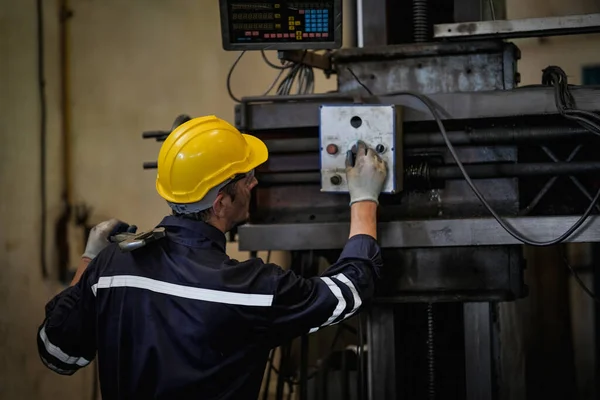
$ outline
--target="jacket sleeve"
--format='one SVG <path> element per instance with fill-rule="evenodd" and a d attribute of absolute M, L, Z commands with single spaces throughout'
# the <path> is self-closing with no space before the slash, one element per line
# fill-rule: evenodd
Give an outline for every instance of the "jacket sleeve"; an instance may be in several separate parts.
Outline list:
<path fill-rule="evenodd" d="M 349 239 L 338 260 L 319 277 L 307 278 L 300 277 L 293 272 L 279 269 L 275 276 L 273 304 L 271 310 L 269 333 L 272 346 L 276 346 L 289 339 L 308 333 L 312 333 L 327 326 L 336 324 L 354 315 L 361 310 L 362 306 L 372 298 L 374 291 L 374 282 L 379 276 L 382 262 L 380 249 L 375 239 L 367 235 L 358 235 Z"/>
<path fill-rule="evenodd" d="M 37 338 L 38 350 L 41 359 L 44 365 L 56 373 L 63 375 L 71 375 L 81 368 L 86 366 L 94 359 L 96 352 L 96 325 L 95 296 L 92 289 L 91 275 L 93 277 L 94 261 L 92 261 L 77 284 L 64 290 L 53 298 L 45 307 L 45 318 L 38 330 Z"/>

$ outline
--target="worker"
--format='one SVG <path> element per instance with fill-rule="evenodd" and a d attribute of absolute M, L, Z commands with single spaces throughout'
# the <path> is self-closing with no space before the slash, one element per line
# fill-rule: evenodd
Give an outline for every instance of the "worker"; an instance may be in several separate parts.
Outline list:
<path fill-rule="evenodd" d="M 387 166 L 375 152 L 359 141 L 354 157 L 348 157 L 346 172 L 350 198 L 351 218 L 349 238 L 338 260 L 322 276 L 306 278 L 257 258 L 239 262 L 226 255 L 226 232 L 248 219 L 251 190 L 258 184 L 253 170 L 268 160 L 268 149 L 259 138 L 243 134 L 226 122 L 214 116 L 189 119 L 174 129 L 161 146 L 157 164 L 156 189 L 172 208 L 172 215 L 166 216 L 158 226 L 165 229 L 166 236 L 131 252 L 124 252 L 108 240 L 118 226 L 128 226 L 115 219 L 101 223 L 92 230 L 79 266 L 71 285 L 47 303 L 45 318 L 38 331 L 37 341 L 42 363 L 59 374 L 70 375 L 89 364 L 97 355 L 102 399 L 257 399 L 269 351 L 291 339 L 340 322 L 358 313 L 371 298 L 382 264 L 376 230 L 378 200 L 387 172 Z"/>

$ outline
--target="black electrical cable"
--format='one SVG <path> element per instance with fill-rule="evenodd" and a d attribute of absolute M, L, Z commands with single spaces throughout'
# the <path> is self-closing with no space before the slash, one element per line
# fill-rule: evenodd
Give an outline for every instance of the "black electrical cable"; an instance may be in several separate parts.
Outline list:
<path fill-rule="evenodd" d="M 555 101 L 557 109 L 562 116 L 576 122 L 596 135 L 600 136 L 600 115 L 594 113 L 589 111 L 581 110 L 576 109 L 575 99 L 569 89 L 568 79 L 564 70 L 557 66 L 549 66 L 543 70 L 542 79 L 542 85 L 549 85 L 554 87 L 555 91 Z M 594 122 L 595 119 L 598 123 Z"/>
<path fill-rule="evenodd" d="M 41 218 L 40 235 L 40 261 L 42 277 L 46 278 L 48 274 L 46 259 L 47 198 L 46 183 L 46 151 L 47 147 L 46 143 L 47 137 L 47 108 L 45 86 L 45 65 L 44 60 L 45 56 L 44 45 L 43 5 L 42 0 L 37 0 L 37 13 L 38 69 L 38 83 L 40 106 L 40 203 Z"/>
<path fill-rule="evenodd" d="M 266 64 L 275 69 L 281 70 L 284 69 L 288 69 L 292 67 L 293 65 L 293 63 L 287 63 L 279 66 L 271 62 L 267 57 L 264 51 L 265 50 L 261 50 L 261 55 Z"/>
<path fill-rule="evenodd" d="M 232 65 L 229 70 L 227 75 L 226 84 L 228 93 L 230 98 L 237 103 L 241 103 L 241 100 L 233 94 L 231 83 L 231 78 L 236 66 L 247 51 L 242 51 Z M 282 75 L 283 75 L 284 69 L 282 69 L 277 76 L 268 89 L 261 96 L 265 96 L 269 94 L 273 89 Z"/>
<path fill-rule="evenodd" d="M 457 154 L 455 149 L 448 137 L 447 133 L 440 116 L 431 100 L 426 96 L 417 93 L 405 91 L 384 93 L 385 96 L 394 96 L 405 95 L 413 97 L 417 99 L 426 106 L 436 122 L 440 132 L 449 151 L 461 172 L 466 182 L 484 206 L 496 220 L 504 230 L 514 238 L 526 244 L 533 246 L 551 246 L 562 242 L 574 233 L 588 218 L 600 198 L 600 189 L 599 189 L 582 216 L 564 233 L 557 238 L 547 241 L 538 241 L 527 238 L 503 220 L 501 216 L 494 210 L 479 190 L 475 185 Z M 348 69 L 361 86 L 367 88 L 349 68 Z M 371 90 L 367 89 L 368 93 L 374 96 Z"/>
<path fill-rule="evenodd" d="M 307 54 L 305 50 L 299 63 L 293 64 L 293 66 L 286 76 L 279 85 L 277 91 L 277 95 L 290 95 L 296 78 L 298 77 L 296 94 L 310 94 L 314 92 L 314 72 L 313 68 L 303 64 L 303 61 Z"/>
<path fill-rule="evenodd" d="M 567 256 L 563 248 L 558 247 L 558 251 L 565 265 L 573 276 L 577 283 L 586 294 L 594 301 L 600 305 L 600 300 L 585 284 L 579 275 L 571 265 L 568 260 Z"/>

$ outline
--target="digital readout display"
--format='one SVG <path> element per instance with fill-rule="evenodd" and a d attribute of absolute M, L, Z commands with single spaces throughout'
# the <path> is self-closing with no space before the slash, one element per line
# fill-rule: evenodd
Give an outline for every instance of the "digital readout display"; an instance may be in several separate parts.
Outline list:
<path fill-rule="evenodd" d="M 329 42 L 333 40 L 333 28 L 334 8 L 333 1 L 301 1 L 287 2 L 283 1 L 261 2 L 239 0 L 228 4 L 230 43 L 252 43 L 311 42 Z"/>

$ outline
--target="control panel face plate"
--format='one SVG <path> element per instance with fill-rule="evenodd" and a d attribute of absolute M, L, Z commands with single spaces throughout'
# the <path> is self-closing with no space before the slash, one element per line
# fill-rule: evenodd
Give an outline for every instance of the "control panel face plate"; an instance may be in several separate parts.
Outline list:
<path fill-rule="evenodd" d="M 223 44 L 224 50 L 292 50 L 315 49 L 332 49 L 341 47 L 341 0 L 292 1 L 274 0 L 253 1 L 245 0 L 220 0 L 220 6 Z"/>
<path fill-rule="evenodd" d="M 321 192 L 348 192 L 345 170 L 347 151 L 352 150 L 358 140 L 361 140 L 376 151 L 388 165 L 388 173 L 382 193 L 396 193 L 402 189 L 402 155 L 401 136 L 402 126 L 400 109 L 393 105 L 369 105 L 323 105 L 320 109 L 320 145 L 321 167 Z"/>

